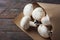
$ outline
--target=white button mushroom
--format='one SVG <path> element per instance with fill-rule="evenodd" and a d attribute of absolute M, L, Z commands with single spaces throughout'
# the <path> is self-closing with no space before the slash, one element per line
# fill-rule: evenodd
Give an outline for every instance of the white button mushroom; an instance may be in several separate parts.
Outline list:
<path fill-rule="evenodd" d="M 32 13 L 32 16 L 34 20 L 41 21 L 41 18 L 45 16 L 45 13 L 41 7 L 37 7 L 37 9 L 36 7 Z"/>
<path fill-rule="evenodd" d="M 41 19 L 42 24 L 47 25 L 51 25 L 50 20 L 48 14 L 46 16 Z"/>
<path fill-rule="evenodd" d="M 45 25 L 41 24 L 41 26 L 40 24 L 38 28 L 38 32 L 42 37 L 46 38 L 49 38 L 49 33 L 48 29 Z"/>
<path fill-rule="evenodd" d="M 33 4 L 30 3 L 28 4 L 24 7 L 23 12 L 24 16 L 31 16 L 32 14 L 33 8 Z"/>
<path fill-rule="evenodd" d="M 29 21 L 31 20 L 30 16 L 25 16 L 21 19 L 20 24 L 21 28 L 25 29 L 26 31 L 29 27 Z"/>
<path fill-rule="evenodd" d="M 30 26 L 33 27 L 37 27 L 36 23 L 35 25 L 33 21 L 32 23 L 30 16 L 25 16 L 21 19 L 20 24 L 21 28 L 25 29 L 26 31 Z"/>

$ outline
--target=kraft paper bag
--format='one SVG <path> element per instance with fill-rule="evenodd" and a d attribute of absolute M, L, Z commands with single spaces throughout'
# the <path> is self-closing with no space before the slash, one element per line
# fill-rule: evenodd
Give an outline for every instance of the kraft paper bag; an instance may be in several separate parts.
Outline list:
<path fill-rule="evenodd" d="M 37 2 L 37 4 L 44 8 L 46 12 L 49 16 L 53 29 L 53 31 L 51 39 L 54 40 L 60 40 L 60 4 L 53 4 L 45 3 L 41 3 Z M 43 38 L 37 33 L 39 32 L 35 31 L 34 30 L 34 29 L 30 31 L 26 31 L 21 28 L 20 25 L 20 21 L 23 16 L 23 13 L 22 12 L 13 20 L 16 25 L 23 31 L 28 35 L 34 40 L 48 40 Z"/>

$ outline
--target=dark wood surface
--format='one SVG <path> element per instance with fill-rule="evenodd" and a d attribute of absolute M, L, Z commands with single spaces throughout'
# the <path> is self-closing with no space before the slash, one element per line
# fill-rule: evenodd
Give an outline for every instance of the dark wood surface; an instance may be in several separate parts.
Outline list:
<path fill-rule="evenodd" d="M 13 22 L 12 20 L 19 15 L 19 14 L 23 9 L 23 8 L 27 3 L 36 2 L 42 2 L 51 3 L 55 3 L 60 4 L 60 0 L 48 0 L 50 1 L 46 0 L 0 0 L 0 40 L 32 40 L 32 38 L 31 38 L 17 27 Z"/>
<path fill-rule="evenodd" d="M 21 7 L 24 6 L 24 5 L 21 6 L 22 2 L 21 4 L 19 3 L 15 4 L 17 3 L 15 3 L 16 1 L 11 2 L 10 0 L 0 0 L 0 40 L 32 40 L 32 38 L 30 37 L 25 33 L 17 27 L 18 26 L 14 24 L 12 20 L 20 13 L 21 8 L 20 9 L 20 5 Z"/>
<path fill-rule="evenodd" d="M 14 19 L 0 19 L 0 40 L 32 40 L 32 38 L 31 38 L 26 34 L 17 27 L 12 21 Z"/>

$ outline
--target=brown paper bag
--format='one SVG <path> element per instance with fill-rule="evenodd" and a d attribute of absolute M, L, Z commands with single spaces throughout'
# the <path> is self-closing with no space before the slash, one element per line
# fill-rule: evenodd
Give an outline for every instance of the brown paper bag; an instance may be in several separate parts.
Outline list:
<path fill-rule="evenodd" d="M 60 32 L 59 28 L 60 30 L 60 4 L 53 4 L 41 3 L 38 2 L 39 5 L 43 7 L 48 15 L 49 15 L 51 23 L 53 27 L 53 31 L 51 39 L 54 40 L 60 40 L 60 35 L 59 37 Z M 14 22 L 18 27 L 26 33 L 35 40 L 47 40 L 41 37 L 40 36 L 37 32 L 32 30 L 30 31 L 26 31 L 21 28 L 20 28 L 20 24 L 19 24 L 22 17 L 23 17 L 23 13 L 20 13 L 14 20 Z"/>

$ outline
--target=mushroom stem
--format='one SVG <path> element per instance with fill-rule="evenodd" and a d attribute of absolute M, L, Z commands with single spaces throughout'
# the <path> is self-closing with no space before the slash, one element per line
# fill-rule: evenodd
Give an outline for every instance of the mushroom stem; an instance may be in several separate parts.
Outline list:
<path fill-rule="evenodd" d="M 35 20 L 34 20 L 34 22 L 38 27 L 41 23 L 42 22 Z"/>
<path fill-rule="evenodd" d="M 29 20 L 29 25 L 33 27 L 37 27 L 37 26 L 34 22 L 30 21 Z"/>

